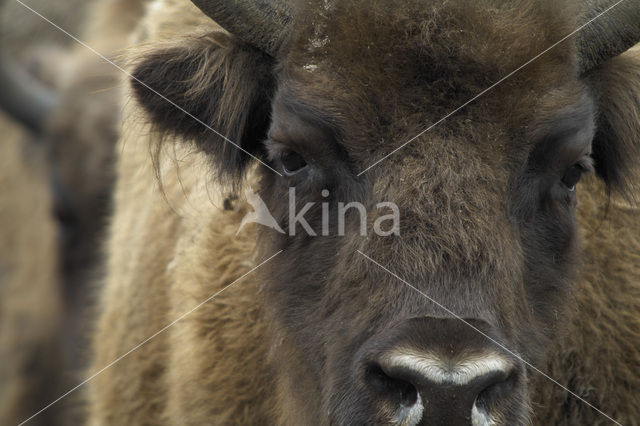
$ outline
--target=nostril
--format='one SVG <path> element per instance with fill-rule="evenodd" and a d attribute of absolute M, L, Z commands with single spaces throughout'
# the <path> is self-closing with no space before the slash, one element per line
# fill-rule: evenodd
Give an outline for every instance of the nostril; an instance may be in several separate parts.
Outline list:
<path fill-rule="evenodd" d="M 418 392 L 415 386 L 407 381 L 389 376 L 384 371 L 378 364 L 371 364 L 366 368 L 365 377 L 367 382 L 372 389 L 381 396 L 389 399 L 392 403 L 406 407 L 410 407 L 414 405 L 418 398 Z"/>
<path fill-rule="evenodd" d="M 528 411 L 527 377 L 525 365 L 494 343 L 506 340 L 489 324 L 480 320 L 470 320 L 465 324 L 457 319 L 422 317 L 405 320 L 371 338 L 360 347 L 350 366 L 349 380 L 353 384 L 354 400 L 358 401 L 358 412 L 373 420 L 369 424 L 438 425 L 462 425 L 521 424 Z M 467 326 L 472 324 L 476 331 Z"/>
<path fill-rule="evenodd" d="M 487 377 L 486 380 L 479 388 L 475 404 L 481 407 L 488 407 L 492 405 L 496 402 L 507 398 L 514 392 L 517 385 L 518 377 L 517 372 L 513 371 L 509 374 L 505 373 L 496 373 Z"/>
<path fill-rule="evenodd" d="M 380 412 L 388 413 L 398 424 L 418 425 L 423 417 L 430 419 L 431 424 L 469 424 L 469 419 L 473 420 L 472 424 L 485 425 L 492 424 L 491 412 L 500 412 L 506 406 L 518 403 L 518 399 L 513 396 L 521 384 L 522 378 L 521 370 L 507 358 L 499 354 L 487 353 L 453 359 L 428 353 L 411 354 L 397 351 L 384 353 L 366 361 L 362 362 L 364 382 Z"/>

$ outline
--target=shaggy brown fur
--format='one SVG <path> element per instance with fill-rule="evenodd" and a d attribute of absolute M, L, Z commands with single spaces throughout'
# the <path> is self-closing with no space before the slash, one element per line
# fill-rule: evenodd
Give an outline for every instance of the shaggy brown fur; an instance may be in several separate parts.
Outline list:
<path fill-rule="evenodd" d="M 638 332 L 640 232 L 633 219 L 639 212 L 618 193 L 635 194 L 632 157 L 638 148 L 638 56 L 633 50 L 580 78 L 575 50 L 567 42 L 359 180 L 356 173 L 574 29 L 576 10 L 548 2 L 446 2 L 405 2 L 397 9 L 382 1 L 337 2 L 331 19 L 323 19 L 325 12 L 300 17 L 300 31 L 290 41 L 278 63 L 220 31 L 191 5 L 167 0 L 155 2 L 140 33 L 145 44 L 134 56 L 134 75 L 274 167 L 280 167 L 277 154 L 283 145 L 307 158 L 316 175 L 281 180 L 265 168 L 250 169 L 240 153 L 134 81 L 121 141 L 114 215 L 108 245 L 108 270 L 95 337 L 92 372 L 98 371 L 281 249 L 285 251 L 255 274 L 248 276 L 99 375 L 89 386 L 91 424 L 312 424 L 391 423 L 351 381 L 354 352 L 385 330 L 416 316 L 443 315 L 436 308 L 356 254 L 360 249 L 462 316 L 497 324 L 509 345 L 561 383 L 623 424 L 638 424 L 640 337 Z M 253 228 L 235 238 L 235 231 L 247 207 L 242 200 L 231 210 L 224 208 L 224 189 L 210 165 L 237 181 L 245 173 L 279 221 L 287 216 L 282 201 L 288 186 L 297 186 L 303 202 L 320 200 L 320 189 L 372 206 L 379 201 L 395 201 L 404 213 L 401 238 L 336 238 L 280 237 Z M 531 396 L 531 415 L 535 424 L 600 424 L 606 418 L 530 370 L 526 394 Z M 580 183 L 578 201 L 560 185 L 566 167 L 577 161 L 590 168 L 576 147 L 560 151 L 567 133 L 579 133 L 578 144 L 593 139 L 595 170 L 603 180 L 593 177 Z M 529 414 L 525 400 L 511 418 L 511 424 L 526 423 Z M 324 44 L 313 38 L 317 31 L 330 35 Z M 599 115 L 594 139 L 594 110 Z"/>
<path fill-rule="evenodd" d="M 121 143 L 122 152 L 117 172 L 122 176 L 136 176 L 134 185 L 126 179 L 118 179 L 115 204 L 120 211 L 111 226 L 109 270 L 118 270 L 127 263 L 128 276 L 110 273 L 100 306 L 104 307 L 98 326 L 94 348 L 93 369 L 104 366 L 157 331 L 156 327 L 170 322 L 248 271 L 255 263 L 251 235 L 236 239 L 237 225 L 246 211 L 246 207 L 223 211 L 223 198 L 216 198 L 216 188 L 209 193 L 206 183 L 206 164 L 180 150 L 173 154 L 180 158 L 181 165 L 178 171 L 170 160 L 159 166 L 165 193 L 157 191 L 155 171 L 147 148 L 154 138 L 146 126 L 137 124 L 139 117 L 135 111 L 130 113 Z M 267 359 L 268 353 L 265 324 L 260 322 L 262 309 L 257 302 L 258 287 L 251 275 L 117 364 L 120 372 L 135 379 L 115 395 L 109 390 L 120 387 L 120 375 L 102 374 L 91 383 L 91 424 L 222 424 L 231 421 L 243 424 L 266 424 L 275 401 L 270 400 L 273 393 Z M 175 28 L 160 27 L 163 34 L 182 29 L 179 23 L 210 23 L 192 8 L 181 15 L 172 14 L 176 9 L 185 12 L 181 6 L 171 4 L 160 12 L 181 17 Z M 151 38 L 157 37 L 155 23 L 176 23 L 176 20 L 160 20 L 153 8 L 149 17 Z M 127 310 L 110 302 L 114 297 L 135 301 Z M 209 404 L 200 397 L 204 393 L 213 396 L 221 404 Z M 146 207 L 125 213 L 126 206 L 134 207 L 139 202 Z M 162 244 L 155 238 L 160 234 L 169 238 Z M 211 345 L 197 346 L 202 339 L 211 341 Z M 209 260 L 210 253 L 216 253 L 214 263 Z M 130 326 L 136 323 L 142 327 L 136 330 Z M 147 227 L 151 232 L 138 232 Z M 212 202 L 220 209 L 210 208 Z M 156 250 L 146 250 L 151 244 Z"/>

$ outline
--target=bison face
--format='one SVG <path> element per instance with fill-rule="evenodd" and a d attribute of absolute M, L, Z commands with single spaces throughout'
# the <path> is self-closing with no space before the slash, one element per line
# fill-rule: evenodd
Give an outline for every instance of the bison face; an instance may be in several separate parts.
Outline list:
<path fill-rule="evenodd" d="M 269 42 L 257 50 L 261 39 L 250 30 L 243 41 L 220 31 L 156 48 L 136 64 L 134 87 L 138 99 L 160 131 L 187 139 L 211 157 L 223 180 L 241 182 L 251 158 L 260 160 L 258 194 L 279 226 L 259 229 L 260 250 L 265 256 L 284 251 L 261 270 L 268 317 L 273 323 L 273 363 L 279 372 L 280 420 L 294 424 L 396 424 L 501 425 L 526 424 L 530 418 L 528 383 L 554 339 L 559 339 L 571 304 L 571 282 L 578 268 L 575 210 L 580 177 L 594 169 L 613 184 L 624 166 L 620 154 L 626 151 L 611 134 L 594 138 L 596 113 L 609 99 L 592 100 L 593 84 L 581 76 L 581 54 L 570 40 L 527 63 L 577 27 L 575 10 L 546 3 L 517 7 L 499 2 L 376 2 L 364 1 L 327 2 L 296 14 L 285 22 L 296 30 L 282 43 Z M 148 91 L 149 86 L 163 93 L 165 100 Z M 205 12 L 216 7 L 196 2 Z M 167 98 L 191 114 L 182 114 Z"/>
<path fill-rule="evenodd" d="M 289 71 L 275 97 L 271 124 L 266 143 L 271 166 L 284 176 L 263 170 L 261 195 L 279 223 L 283 223 L 284 235 L 263 228 L 263 254 L 284 250 L 263 272 L 269 303 L 285 341 L 278 358 L 290 378 L 288 397 L 313 412 L 318 409 L 338 424 L 413 423 L 416 418 L 446 419 L 447 424 L 468 424 L 471 418 L 483 425 L 483 416 L 509 424 L 526 423 L 528 364 L 536 365 L 563 322 L 576 255 L 575 205 L 578 179 L 592 168 L 590 155 L 594 129 L 592 101 L 577 81 L 537 82 L 539 95 L 524 99 L 533 82 L 515 82 L 494 98 L 472 106 L 359 176 L 374 161 L 419 133 L 425 116 L 429 124 L 438 120 L 432 106 L 435 93 L 414 80 L 403 80 L 399 92 L 375 93 L 368 83 L 360 94 L 346 88 L 356 77 L 337 75 L 330 60 L 310 73 Z M 393 220 L 376 233 L 375 221 L 390 211 L 377 207 L 385 203 L 396 205 L 399 212 L 398 232 L 392 232 Z M 366 206 L 365 216 L 355 209 L 346 216 L 345 234 L 340 233 L 340 203 Z M 304 216 L 315 235 L 291 220 L 292 206 L 297 213 L 310 206 Z M 328 99 L 322 81 L 331 81 L 338 94 Z M 396 113 L 407 118 L 401 127 L 393 118 Z M 461 100 L 446 101 L 451 109 Z M 324 232 L 323 221 L 329 222 L 329 233 Z M 289 194 L 291 187 L 296 189 L 294 201 Z"/>

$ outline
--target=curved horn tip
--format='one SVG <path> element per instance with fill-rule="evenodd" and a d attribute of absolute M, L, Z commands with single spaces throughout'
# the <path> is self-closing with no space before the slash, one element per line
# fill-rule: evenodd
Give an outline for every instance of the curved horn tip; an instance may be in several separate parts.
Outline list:
<path fill-rule="evenodd" d="M 289 26 L 292 19 L 292 13 L 289 5 L 281 1 L 255 0 L 192 0 L 193 4 L 227 31 L 247 43 L 272 56 L 276 56 L 285 39 L 289 33 Z"/>
<path fill-rule="evenodd" d="M 58 94 L 43 85 L 38 81 L 30 77 L 27 73 L 11 62 L 0 52 L 0 107 L 10 116 L 35 133 L 44 133 L 49 119 L 58 104 Z"/>
<path fill-rule="evenodd" d="M 610 59 L 623 53 L 640 42 L 640 0 L 623 0 L 617 3 L 607 2 L 597 0 L 591 2 L 584 20 L 587 25 L 580 31 L 578 45 L 580 57 L 580 72 L 585 73 Z"/>

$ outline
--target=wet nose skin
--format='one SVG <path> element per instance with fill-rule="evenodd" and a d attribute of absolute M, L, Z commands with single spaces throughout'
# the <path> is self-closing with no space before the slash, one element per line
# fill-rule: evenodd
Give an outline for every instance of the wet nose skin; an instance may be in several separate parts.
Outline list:
<path fill-rule="evenodd" d="M 371 340 L 361 361 L 365 384 L 380 410 L 391 414 L 390 423 L 410 425 L 486 426 L 499 423 L 491 416 L 500 411 L 500 417 L 505 420 L 505 410 L 512 411 L 513 417 L 507 413 L 506 418 L 520 418 L 524 407 L 517 407 L 522 402 L 524 369 L 517 359 L 489 339 L 457 319 L 420 318 L 411 320 L 382 336 Z M 472 321 L 473 325 L 488 335 L 491 331 L 487 324 L 479 321 Z"/>

